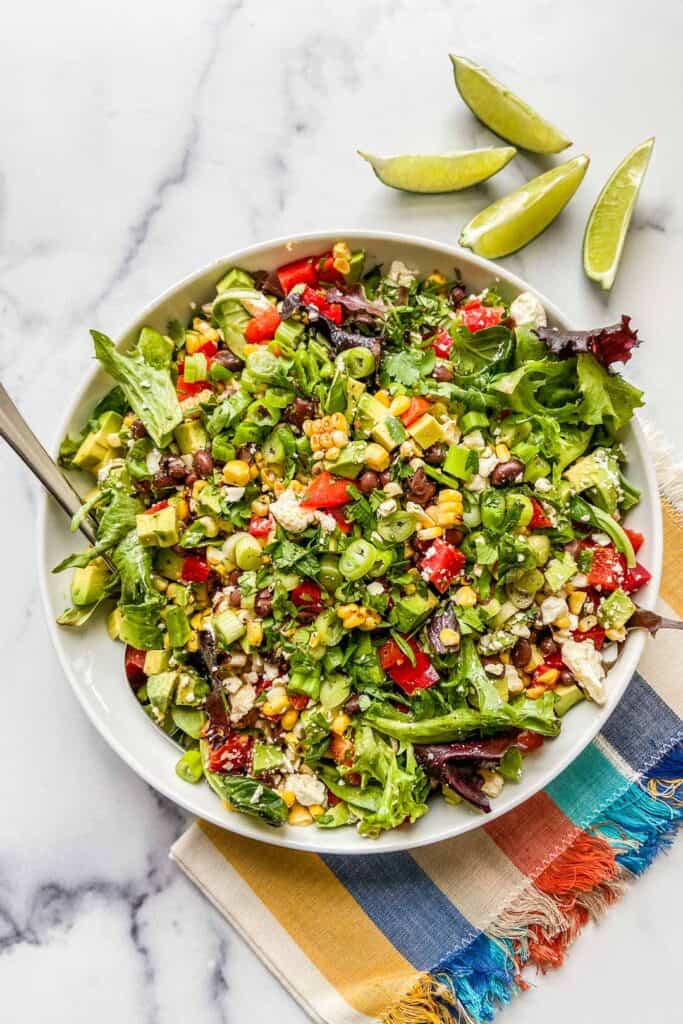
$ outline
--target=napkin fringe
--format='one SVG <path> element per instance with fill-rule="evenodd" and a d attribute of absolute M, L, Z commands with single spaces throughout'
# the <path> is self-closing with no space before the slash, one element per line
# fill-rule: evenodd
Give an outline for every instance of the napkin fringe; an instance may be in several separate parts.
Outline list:
<path fill-rule="evenodd" d="M 484 932 L 463 949 L 419 976 L 409 992 L 382 1017 L 383 1024 L 481 1024 L 492 1020 L 496 1012 L 519 991 L 530 987 L 522 972 L 531 966 L 542 972 L 562 964 L 566 952 L 589 920 L 597 920 L 623 893 L 631 881 L 649 867 L 657 855 L 669 847 L 683 819 L 683 742 L 662 756 L 656 765 L 609 806 L 588 832 L 579 831 L 574 839 Z"/>

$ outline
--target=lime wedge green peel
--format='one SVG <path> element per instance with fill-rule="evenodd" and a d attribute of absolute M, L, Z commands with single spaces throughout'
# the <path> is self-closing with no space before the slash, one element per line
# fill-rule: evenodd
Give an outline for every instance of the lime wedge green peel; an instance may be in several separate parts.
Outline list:
<path fill-rule="evenodd" d="M 571 145 L 571 140 L 558 129 L 545 120 L 523 101 L 494 78 L 488 71 L 463 56 L 451 55 L 456 86 L 462 98 L 474 115 L 496 134 L 516 146 L 535 153 L 557 153 Z"/>
<path fill-rule="evenodd" d="M 443 193 L 457 191 L 471 187 L 491 177 L 509 163 L 517 153 L 515 147 L 499 147 L 432 155 L 402 155 L 382 157 L 359 151 L 359 155 L 369 162 L 382 184 L 405 191 L 420 193 Z"/>
<path fill-rule="evenodd" d="M 655 139 L 650 138 L 634 149 L 615 170 L 598 197 L 589 217 L 583 242 L 583 259 L 585 272 L 589 278 L 597 282 L 606 290 L 610 289 L 614 282 L 633 211 L 649 162 Z"/>
<path fill-rule="evenodd" d="M 589 156 L 581 155 L 529 181 L 521 188 L 499 199 L 475 216 L 464 228 L 460 237 L 460 244 L 471 249 L 480 256 L 493 259 L 505 256 L 521 248 L 538 235 L 554 220 L 573 195 L 583 179 L 589 163 Z"/>

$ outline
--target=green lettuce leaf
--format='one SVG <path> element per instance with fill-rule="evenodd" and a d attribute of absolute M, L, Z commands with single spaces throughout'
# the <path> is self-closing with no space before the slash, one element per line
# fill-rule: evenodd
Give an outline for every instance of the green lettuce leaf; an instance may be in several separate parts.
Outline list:
<path fill-rule="evenodd" d="M 76 567 L 85 567 L 95 558 L 113 548 L 135 527 L 136 515 L 142 512 L 144 507 L 140 499 L 130 494 L 122 482 L 114 479 L 113 474 L 110 474 L 111 484 L 103 487 L 102 502 L 107 502 L 104 510 L 99 517 L 97 532 L 97 543 L 86 551 L 70 555 L 52 570 L 55 574 L 67 568 Z"/>
<path fill-rule="evenodd" d="M 146 362 L 139 353 L 125 355 L 117 350 L 113 342 L 106 335 L 94 330 L 90 332 L 93 338 L 96 356 L 106 370 L 121 386 L 129 403 L 158 447 L 162 448 L 168 445 L 175 429 L 182 420 L 182 413 L 169 370 Z"/>
<path fill-rule="evenodd" d="M 577 357 L 577 370 L 579 385 L 583 398 L 578 411 L 578 418 L 589 425 L 598 425 L 605 424 L 612 434 L 623 427 L 631 420 L 635 409 L 643 405 L 643 393 L 618 374 L 610 373 L 591 354 L 584 354 Z"/>
<path fill-rule="evenodd" d="M 287 807 L 279 794 L 261 782 L 244 776 L 219 774 L 208 770 L 209 747 L 205 741 L 200 741 L 200 749 L 205 776 L 208 783 L 220 798 L 232 805 L 234 809 L 248 815 L 259 818 L 274 826 L 280 826 L 286 822 L 288 813 Z"/>
<path fill-rule="evenodd" d="M 364 780 L 369 781 L 372 789 L 380 792 L 378 805 L 371 810 L 358 811 L 361 817 L 358 833 L 375 838 L 384 830 L 395 828 L 405 820 L 415 821 L 427 811 L 426 799 L 429 789 L 429 782 L 424 772 L 417 762 L 410 743 L 395 753 L 390 743 L 365 724 L 356 729 L 354 770 L 360 772 Z"/>

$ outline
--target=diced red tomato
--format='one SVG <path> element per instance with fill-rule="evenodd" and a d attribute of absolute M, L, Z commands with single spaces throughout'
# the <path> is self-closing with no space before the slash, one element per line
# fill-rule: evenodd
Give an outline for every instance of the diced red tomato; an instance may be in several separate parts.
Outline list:
<path fill-rule="evenodd" d="M 542 506 L 539 501 L 534 498 L 531 498 L 531 502 L 533 507 L 533 512 L 532 517 L 528 525 L 530 529 L 543 529 L 552 527 L 552 522 L 545 513 Z"/>
<path fill-rule="evenodd" d="M 622 586 L 625 572 L 625 565 L 623 557 L 612 545 L 592 547 L 593 558 L 588 578 L 588 585 L 602 591 L 612 591 Z"/>
<path fill-rule="evenodd" d="M 186 381 L 181 371 L 176 382 L 176 390 L 177 396 L 180 401 L 193 396 L 205 390 L 213 388 L 208 380 L 190 382 Z"/>
<path fill-rule="evenodd" d="M 561 664 L 561 659 L 559 660 L 559 664 L 557 664 L 557 657 L 552 656 L 536 667 L 532 674 L 532 681 L 533 685 L 544 685 L 540 677 L 550 670 L 560 668 Z"/>
<path fill-rule="evenodd" d="M 430 404 L 423 396 L 411 397 L 410 405 L 406 411 L 400 415 L 400 419 L 407 428 L 417 421 L 430 407 Z"/>
<path fill-rule="evenodd" d="M 318 281 L 316 266 L 319 257 L 311 257 L 295 261 L 278 268 L 277 275 L 282 289 L 286 296 L 295 285 L 302 284 L 316 288 Z"/>
<path fill-rule="evenodd" d="M 251 343 L 259 343 L 272 340 L 281 322 L 281 319 L 275 307 L 272 306 L 259 313 L 250 320 L 246 326 L 244 334 L 247 341 Z"/>
<path fill-rule="evenodd" d="M 217 343 L 211 340 L 207 340 L 197 351 L 205 355 L 205 356 L 209 362 L 216 354 L 218 349 Z"/>
<path fill-rule="evenodd" d="M 578 642 L 588 641 L 592 641 L 596 649 L 599 650 L 603 647 L 605 640 L 605 631 L 601 626 L 596 626 L 584 632 L 577 630 L 572 632 L 573 639 Z"/>
<path fill-rule="evenodd" d="M 346 504 L 352 500 L 348 494 L 349 481 L 334 476 L 325 470 L 313 479 L 300 503 L 304 507 L 315 509 L 324 509 L 338 507 Z"/>
<path fill-rule="evenodd" d="M 168 499 L 162 499 L 145 510 L 144 514 L 153 514 L 167 507 L 169 503 Z"/>
<path fill-rule="evenodd" d="M 252 516 L 249 523 L 248 532 L 253 536 L 258 538 L 267 536 L 274 527 L 274 520 L 270 515 L 261 517 L 257 516 Z"/>
<path fill-rule="evenodd" d="M 644 535 L 641 533 L 624 527 L 624 531 L 628 537 L 632 545 L 634 552 L 638 551 L 644 542 Z"/>
<path fill-rule="evenodd" d="M 648 582 L 652 577 L 651 573 L 643 566 L 637 562 L 635 567 L 626 569 L 621 586 L 625 593 L 630 594 L 634 593 Z"/>
<path fill-rule="evenodd" d="M 449 357 L 453 343 L 453 339 L 449 333 L 445 329 L 440 329 L 436 334 L 432 340 L 432 346 L 437 357 L 445 359 Z"/>
<path fill-rule="evenodd" d="M 337 764 L 349 766 L 353 763 L 354 757 L 354 743 L 343 735 L 333 734 L 330 744 L 330 754 Z"/>
<path fill-rule="evenodd" d="M 514 744 L 523 754 L 530 752 L 542 746 L 544 742 L 543 736 L 530 730 L 522 730 L 515 739 Z"/>
<path fill-rule="evenodd" d="M 254 738 L 246 734 L 235 733 L 227 738 L 221 745 L 210 752 L 208 767 L 210 771 L 226 774 L 239 774 L 249 771 L 251 764 Z"/>
<path fill-rule="evenodd" d="M 142 686 L 145 684 L 147 677 L 144 671 L 144 665 L 146 654 L 144 650 L 137 649 L 128 644 L 125 649 L 124 662 L 124 667 L 127 679 L 133 690 L 137 691 Z"/>
<path fill-rule="evenodd" d="M 293 709 L 300 711 L 306 708 L 310 702 L 310 698 L 304 694 L 290 694 L 289 697 L 290 703 Z"/>
<path fill-rule="evenodd" d="M 317 612 L 322 609 L 322 592 L 320 587 L 314 582 L 310 580 L 306 580 L 291 591 L 291 599 L 295 606 L 300 609 L 305 609 Z"/>
<path fill-rule="evenodd" d="M 441 593 L 445 592 L 462 571 L 466 561 L 465 555 L 457 548 L 438 538 L 432 543 L 420 563 L 420 568 L 423 574 Z"/>
<path fill-rule="evenodd" d="M 377 652 L 381 666 L 405 693 L 410 694 L 415 690 L 427 688 L 439 681 L 439 677 L 429 658 L 413 639 L 404 638 L 413 652 L 415 662 L 414 666 L 408 657 L 401 649 L 396 641 L 392 639 L 381 645 Z"/>
<path fill-rule="evenodd" d="M 338 527 L 342 533 L 347 534 L 351 531 L 351 523 L 349 522 L 341 508 L 333 508 L 329 510 L 329 514 L 333 517 Z"/>
<path fill-rule="evenodd" d="M 199 583 L 207 580 L 211 571 L 206 561 L 201 557 L 194 555 L 185 557 L 181 571 L 181 579 L 185 582 Z"/>
<path fill-rule="evenodd" d="M 335 303 L 328 303 L 322 293 L 316 291 L 309 287 L 305 287 L 302 293 L 302 300 L 305 305 L 312 305 L 319 309 L 322 314 L 337 324 L 341 324 L 342 318 L 342 309 L 340 305 Z"/>
<path fill-rule="evenodd" d="M 377 652 L 381 667 L 386 671 L 398 664 L 402 664 L 408 659 L 394 639 L 390 639 L 379 647 Z"/>
<path fill-rule="evenodd" d="M 333 807 L 337 805 L 342 802 L 340 798 L 335 795 L 331 790 L 328 790 L 327 795 L 327 799 L 329 807 Z"/>
<path fill-rule="evenodd" d="M 485 306 L 478 300 L 472 300 L 459 308 L 458 313 L 463 324 L 473 333 L 483 329 L 498 325 L 501 321 L 504 315 L 505 311 L 503 307 L 493 306 Z"/>
<path fill-rule="evenodd" d="M 332 253 L 326 253 L 321 255 L 318 259 L 317 267 L 318 279 L 326 282 L 339 284 L 345 281 L 344 275 L 334 267 L 334 258 Z"/>

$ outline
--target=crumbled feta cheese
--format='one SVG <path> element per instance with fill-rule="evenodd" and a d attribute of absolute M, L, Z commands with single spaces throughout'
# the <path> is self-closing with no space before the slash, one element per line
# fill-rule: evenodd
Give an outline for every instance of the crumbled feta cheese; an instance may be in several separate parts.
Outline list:
<path fill-rule="evenodd" d="M 540 608 L 543 625 L 549 625 L 562 616 L 568 614 L 568 606 L 565 599 L 557 596 L 550 596 L 543 601 Z"/>
<path fill-rule="evenodd" d="M 389 497 L 394 497 L 402 494 L 402 487 L 397 481 L 391 481 L 385 485 L 383 489 L 385 494 Z"/>
<path fill-rule="evenodd" d="M 484 478 L 488 478 L 495 467 L 500 461 L 495 454 L 487 457 L 479 457 L 478 473 Z"/>
<path fill-rule="evenodd" d="M 202 403 L 209 401 L 213 398 L 213 392 L 207 388 L 195 395 L 191 395 L 180 402 L 181 409 L 185 418 L 199 412 Z"/>
<path fill-rule="evenodd" d="M 221 489 L 221 494 L 228 503 L 232 503 L 240 501 L 244 494 L 245 488 L 237 486 L 226 486 Z"/>
<path fill-rule="evenodd" d="M 254 686 L 249 683 L 244 683 L 237 692 L 231 695 L 230 703 L 231 707 L 231 713 L 230 718 L 233 723 L 237 722 L 241 719 L 251 710 L 254 705 L 257 694 Z"/>
<path fill-rule="evenodd" d="M 462 436 L 463 435 L 455 420 L 447 419 L 441 421 L 441 425 L 444 437 L 449 444 L 458 444 Z"/>
<path fill-rule="evenodd" d="M 394 260 L 391 264 L 388 277 L 399 286 L 410 287 L 415 280 L 418 272 L 416 268 L 411 268 L 399 260 Z"/>
<path fill-rule="evenodd" d="M 321 805 L 325 805 L 326 790 L 324 784 L 314 776 L 302 773 L 288 776 L 285 781 L 284 789 L 293 793 L 298 803 L 304 806 Z"/>
<path fill-rule="evenodd" d="M 378 581 L 374 581 L 366 587 L 368 593 L 372 596 L 378 596 L 384 592 L 384 588 L 382 584 Z"/>
<path fill-rule="evenodd" d="M 495 798 L 500 795 L 504 785 L 504 779 L 500 772 L 493 769 L 481 768 L 480 773 L 484 780 L 481 791 L 491 798 Z"/>
<path fill-rule="evenodd" d="M 294 491 L 288 488 L 280 496 L 277 500 L 270 505 L 270 511 L 280 525 L 286 530 L 293 533 L 300 533 L 316 520 L 315 512 L 301 507 L 297 496 Z"/>
<path fill-rule="evenodd" d="M 547 325 L 547 317 L 544 308 L 539 301 L 532 293 L 526 291 L 519 294 L 510 305 L 510 316 L 515 322 L 517 326 L 525 325 L 531 327 L 539 327 Z"/>
<path fill-rule="evenodd" d="M 380 504 L 377 508 L 377 515 L 382 518 L 388 517 L 396 511 L 398 507 L 396 500 L 390 498 L 380 503 Z"/>
<path fill-rule="evenodd" d="M 606 696 L 603 682 L 605 673 L 600 654 L 596 649 L 592 641 L 586 640 L 579 642 L 569 638 L 562 645 L 562 660 L 575 677 L 578 683 L 595 702 L 601 704 L 605 702 Z"/>
<path fill-rule="evenodd" d="M 485 442 L 482 434 L 480 430 L 475 430 L 465 435 L 462 439 L 462 443 L 468 448 L 476 450 L 485 448 Z"/>
<path fill-rule="evenodd" d="M 510 694 L 516 694 L 522 692 L 524 688 L 524 684 L 520 675 L 515 666 L 511 664 L 507 664 L 505 667 L 505 673 L 504 677 Z"/>
<path fill-rule="evenodd" d="M 547 493 L 552 490 L 552 485 L 550 481 L 545 477 L 539 477 L 535 482 L 534 486 L 536 491 L 540 493 Z"/>
<path fill-rule="evenodd" d="M 571 581 L 573 589 L 582 589 L 588 586 L 588 579 L 587 575 L 579 573 L 574 576 Z"/>
<path fill-rule="evenodd" d="M 232 694 L 236 693 L 242 685 L 242 679 L 235 675 L 231 675 L 224 678 L 222 682 L 223 687 L 228 693 Z"/>
<path fill-rule="evenodd" d="M 502 676 L 504 671 L 505 667 L 502 662 L 492 662 L 485 664 L 484 668 L 487 674 L 496 677 Z"/>
<path fill-rule="evenodd" d="M 148 452 L 145 459 L 146 467 L 149 473 L 153 475 L 156 474 L 159 469 L 161 458 L 161 452 L 155 448 Z"/>
<path fill-rule="evenodd" d="M 315 519 L 319 524 L 323 533 L 332 533 L 336 527 L 336 522 L 333 516 L 328 513 L 319 510 L 314 513 Z"/>
<path fill-rule="evenodd" d="M 464 484 L 465 489 L 473 493 L 479 493 L 486 489 L 486 480 L 481 474 L 474 474 L 468 483 Z"/>
<path fill-rule="evenodd" d="M 592 534 L 592 539 L 598 546 L 605 547 L 611 545 L 611 540 L 609 536 L 605 533 L 597 531 Z"/>
<path fill-rule="evenodd" d="M 509 626 L 509 632 L 518 637 L 528 639 L 530 636 L 530 628 L 524 621 L 520 621 Z"/>
<path fill-rule="evenodd" d="M 611 666 L 616 662 L 619 651 L 618 644 L 612 643 L 604 647 L 600 652 L 603 664 L 607 667 Z"/>

